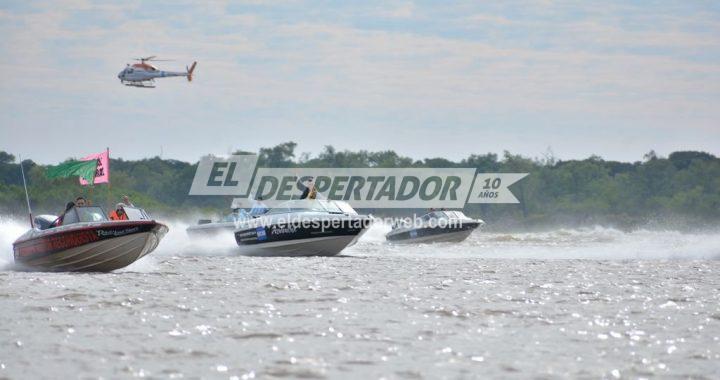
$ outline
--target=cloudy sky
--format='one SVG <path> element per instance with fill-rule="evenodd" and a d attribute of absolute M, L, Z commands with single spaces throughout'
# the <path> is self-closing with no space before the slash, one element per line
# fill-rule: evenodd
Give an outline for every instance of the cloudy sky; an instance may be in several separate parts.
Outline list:
<path fill-rule="evenodd" d="M 541 156 L 550 149 L 559 158 L 584 158 L 594 153 L 610 159 L 638 160 L 651 148 L 662 154 L 693 148 L 720 155 L 720 3 L 708 1 L 528 2 L 405 2 L 243 1 L 190 3 L 182 1 L 62 1 L 42 2 L 0 1 L 0 64 L 4 78 L 0 82 L 0 148 L 47 164 L 111 147 L 114 156 L 132 159 L 157 155 L 191 161 L 207 153 L 224 154 L 236 149 L 253 150 L 291 140 L 299 143 L 298 152 L 318 153 L 325 144 L 341 149 L 393 150 L 417 158 L 441 156 L 456 159 L 475 153 L 510 151 L 530 156 Z M 158 80 L 156 89 L 139 89 L 122 86 L 116 76 L 125 64 L 141 54 L 176 60 L 157 64 L 163 69 L 180 69 L 197 59 L 196 79 L 190 84 L 180 77 Z"/>

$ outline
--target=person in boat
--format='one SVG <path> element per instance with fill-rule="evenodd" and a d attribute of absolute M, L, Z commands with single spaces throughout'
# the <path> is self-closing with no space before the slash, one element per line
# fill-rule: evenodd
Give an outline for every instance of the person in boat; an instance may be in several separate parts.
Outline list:
<path fill-rule="evenodd" d="M 250 211 L 250 215 L 254 216 L 256 215 L 260 215 L 265 213 L 268 211 L 268 207 L 262 202 L 263 200 L 261 196 L 257 196 L 259 197 L 256 197 L 255 201 Z"/>
<path fill-rule="evenodd" d="M 89 203 L 86 198 L 82 197 L 83 196 L 79 196 L 75 199 L 74 206 L 77 207 L 83 207 L 89 205 Z"/>
<path fill-rule="evenodd" d="M 304 188 L 302 195 L 301 194 L 300 199 L 308 199 L 312 200 L 317 199 L 317 195 L 318 195 L 313 179 L 313 177 L 311 177 L 305 182 L 308 184 L 303 184 Z"/>
<path fill-rule="evenodd" d="M 233 209 L 233 213 L 231 215 L 231 221 L 235 222 L 243 220 L 249 219 L 251 214 L 246 211 L 245 209 L 239 208 L 235 208 L 237 209 Z"/>
<path fill-rule="evenodd" d="M 122 202 L 124 205 L 125 206 L 131 207 L 135 207 L 133 203 L 130 200 L 128 195 L 123 195 L 122 198 Z"/>
<path fill-rule="evenodd" d="M 221 219 L 221 222 L 236 222 L 246 220 L 251 218 L 251 214 L 247 211 L 245 209 L 239 208 L 233 208 L 231 214 L 227 215 Z"/>
<path fill-rule="evenodd" d="M 110 220 L 116 220 L 114 221 L 124 220 L 128 220 L 128 217 L 124 210 L 125 203 L 118 203 L 115 210 L 111 212 L 109 216 Z"/>
<path fill-rule="evenodd" d="M 300 199 L 307 199 L 310 194 L 311 190 L 311 188 L 314 188 L 313 179 L 313 177 L 309 177 L 305 182 L 300 184 L 304 187 L 304 189 L 300 197 Z"/>
<path fill-rule="evenodd" d="M 65 210 L 60 214 L 60 216 L 50 225 L 51 229 L 53 227 L 57 227 L 62 226 L 64 217 L 66 213 L 76 206 L 76 202 L 71 201 L 66 204 Z"/>

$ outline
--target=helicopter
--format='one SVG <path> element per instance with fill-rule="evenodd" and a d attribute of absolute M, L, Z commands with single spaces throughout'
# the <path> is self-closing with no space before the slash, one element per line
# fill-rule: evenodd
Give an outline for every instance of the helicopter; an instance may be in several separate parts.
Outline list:
<path fill-rule="evenodd" d="M 189 69 L 187 66 L 185 72 L 162 71 L 152 64 L 147 63 L 153 61 L 170 61 L 157 59 L 155 55 L 147 57 L 136 58 L 135 60 L 140 62 L 131 65 L 129 64 L 117 75 L 121 83 L 127 86 L 143 88 L 155 88 L 154 78 L 175 77 L 186 77 L 188 81 L 192 81 L 193 72 L 198 62 L 193 62 Z"/>

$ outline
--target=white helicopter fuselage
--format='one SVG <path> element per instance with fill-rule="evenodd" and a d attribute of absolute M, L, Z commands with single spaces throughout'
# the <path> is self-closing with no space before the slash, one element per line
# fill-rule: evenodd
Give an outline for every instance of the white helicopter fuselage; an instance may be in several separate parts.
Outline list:
<path fill-rule="evenodd" d="M 143 63 L 131 65 L 127 65 L 118 75 L 118 77 L 122 83 L 129 86 L 144 87 L 154 87 L 152 84 L 156 78 L 173 77 L 186 77 L 190 81 L 192 80 L 192 76 L 196 63 L 196 62 L 184 72 L 179 72 L 158 70 L 155 66 L 149 64 Z"/>
<path fill-rule="evenodd" d="M 129 67 L 122 71 L 118 74 L 118 78 L 125 81 L 145 81 L 157 78 L 181 76 L 185 77 L 189 75 L 185 72 L 179 72 L 163 71 L 159 70 L 155 71 L 148 71 L 146 70 Z"/>

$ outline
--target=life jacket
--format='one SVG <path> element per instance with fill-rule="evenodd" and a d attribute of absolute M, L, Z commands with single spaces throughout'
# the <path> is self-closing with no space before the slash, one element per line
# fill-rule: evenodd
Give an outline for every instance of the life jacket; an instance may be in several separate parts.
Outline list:
<path fill-rule="evenodd" d="M 113 210 L 110 214 L 109 218 L 111 219 L 109 220 L 128 220 L 128 217 L 126 213 L 124 212 L 123 211 L 122 215 L 118 215 L 117 211 L 115 210 Z"/>

